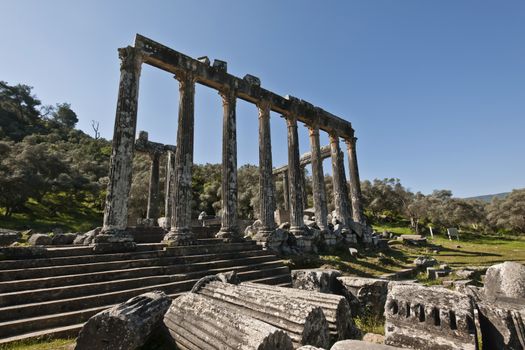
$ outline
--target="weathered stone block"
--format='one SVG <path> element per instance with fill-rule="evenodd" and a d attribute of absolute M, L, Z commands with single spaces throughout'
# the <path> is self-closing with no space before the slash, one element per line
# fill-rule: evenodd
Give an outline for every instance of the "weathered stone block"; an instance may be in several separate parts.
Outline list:
<path fill-rule="evenodd" d="M 45 234 L 37 234 L 39 233 L 31 235 L 31 236 L 28 241 L 29 244 L 33 246 L 44 245 L 51 245 L 52 243 L 52 239 L 49 235 Z"/>
<path fill-rule="evenodd" d="M 513 299 L 507 298 L 504 300 L 497 300 L 484 298 L 477 303 L 479 314 L 479 320 L 482 338 L 483 349 L 490 349 L 521 350 L 525 349 L 525 299 Z"/>
<path fill-rule="evenodd" d="M 169 230 L 170 228 L 171 218 L 169 217 L 159 217 L 157 221 L 159 227 L 164 228 L 162 229 Z"/>
<path fill-rule="evenodd" d="M 459 349 L 466 350 L 477 350 L 476 329 L 474 319 L 474 305 L 470 297 L 441 287 L 425 287 L 414 284 L 406 284 L 392 283 L 389 288 L 386 306 L 385 344 L 416 349 L 439 350 Z"/>
<path fill-rule="evenodd" d="M 143 294 L 101 312 L 90 318 L 80 331 L 75 348 L 77 350 L 93 350 L 136 349 L 145 344 L 148 338 L 154 329 L 160 325 L 164 315 L 171 304 L 172 300 L 162 292 L 157 291 Z"/>
<path fill-rule="evenodd" d="M 377 344 L 372 343 L 358 340 L 344 340 L 336 343 L 332 346 L 330 350 L 391 350 L 402 349 L 397 347 L 387 345 Z"/>
<path fill-rule="evenodd" d="M 486 296 L 501 296 L 513 298 L 525 298 L 525 265 L 515 262 L 505 262 L 500 264 L 494 265 L 488 268 L 484 282 L 484 288 Z"/>
<path fill-rule="evenodd" d="M 77 235 L 73 233 L 65 233 L 63 234 L 57 234 L 53 235 L 52 240 L 52 245 L 68 245 L 73 244 L 74 240 L 76 239 Z"/>
<path fill-rule="evenodd" d="M 12 231 L 14 232 L 0 232 L 0 246 L 8 246 L 15 242 L 17 242 L 22 236 L 20 232 L 16 232 Z"/>
<path fill-rule="evenodd" d="M 438 264 L 437 260 L 435 258 L 428 256 L 418 256 L 414 261 L 414 263 L 416 266 L 424 268 L 431 267 Z"/>
<path fill-rule="evenodd" d="M 383 315 L 387 297 L 389 281 L 381 279 L 344 276 L 336 279 L 340 281 L 344 288 L 344 294 L 349 301 L 353 315 L 361 315 L 366 314 L 378 317 Z"/>
<path fill-rule="evenodd" d="M 297 289 L 313 291 L 325 293 L 339 293 L 342 287 L 337 278 L 341 276 L 341 272 L 337 270 L 325 269 L 299 269 L 291 271 L 292 283 L 293 288 Z"/>

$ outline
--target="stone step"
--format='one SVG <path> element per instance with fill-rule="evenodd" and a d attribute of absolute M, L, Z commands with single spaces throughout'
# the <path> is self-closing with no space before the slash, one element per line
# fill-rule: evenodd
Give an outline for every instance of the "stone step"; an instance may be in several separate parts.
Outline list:
<path fill-rule="evenodd" d="M 5 345 L 13 343 L 23 342 L 36 339 L 62 339 L 73 338 L 77 336 L 84 323 L 80 323 L 72 325 L 41 330 L 33 332 L 25 332 L 21 334 L 10 337 L 0 338 L 0 345 Z"/>
<path fill-rule="evenodd" d="M 248 241 L 240 243 L 215 244 L 203 245 L 193 245 L 185 246 L 167 247 L 166 250 L 170 255 L 182 256 L 195 255 L 206 253 L 215 253 L 235 251 L 240 251 L 248 249 L 253 249 L 256 245 L 256 241 Z"/>
<path fill-rule="evenodd" d="M 115 280 L 108 280 L 101 282 L 93 282 L 86 279 L 84 284 L 71 285 L 67 285 L 50 288 L 43 288 L 31 290 L 16 291 L 8 293 L 0 293 L 0 307 L 14 305 L 20 305 L 21 300 L 25 303 L 41 302 L 56 299 L 61 299 L 79 296 L 102 293 L 119 290 L 136 288 L 145 285 L 157 285 L 180 281 L 196 274 L 200 275 L 209 271 L 229 269 L 236 270 L 242 270 L 246 268 L 263 268 L 263 269 L 282 266 L 282 262 L 273 258 L 261 261 L 244 258 L 242 259 L 228 260 L 190 265 L 170 266 L 158 269 L 157 274 L 150 276 L 138 277 L 134 277 L 132 272 L 130 278 Z"/>
<path fill-rule="evenodd" d="M 93 247 L 89 246 L 63 246 L 61 247 L 46 247 L 45 257 L 50 258 L 72 256 L 89 255 L 93 254 Z M 137 244 L 136 248 L 134 252 L 140 252 L 158 250 L 163 250 L 166 244 L 158 243 L 145 243 L 143 244 Z M 100 255 L 104 255 L 109 253 L 100 254 Z"/>
<path fill-rule="evenodd" d="M 205 272 L 199 276 L 190 276 L 195 278 L 167 284 L 155 285 L 123 291 L 102 294 L 95 300 L 99 302 L 97 306 L 86 307 L 72 312 L 70 307 L 63 307 L 62 310 L 69 310 L 60 312 L 60 308 L 55 308 L 55 313 L 44 314 L 44 316 L 31 316 L 21 317 L 20 313 L 17 313 L 13 320 L 0 323 L 0 338 L 12 337 L 23 332 L 33 332 L 48 328 L 52 329 L 86 321 L 94 314 L 112 305 L 126 300 L 133 296 L 149 291 L 156 290 L 162 290 L 168 294 L 177 294 L 184 291 L 188 291 L 199 278 L 209 273 Z M 283 267 L 278 268 L 260 269 L 260 265 L 249 266 L 244 272 L 244 268 L 235 269 L 239 271 L 239 277 L 244 281 L 255 281 L 263 279 L 274 279 L 268 276 L 275 274 L 282 274 Z M 74 301 L 83 298 L 73 298 L 75 299 L 64 300 L 60 301 L 69 305 Z M 5 314 L 8 308 L 0 308 L 0 314 Z M 111 295 L 114 298 L 104 298 Z M 219 271 L 210 271 L 211 274 Z M 93 298 L 93 295 L 85 298 Z M 104 302 L 112 299 L 112 302 Z M 18 306 L 19 310 L 23 308 Z"/>
<path fill-rule="evenodd" d="M 100 262 L 111 262 L 131 260 L 169 257 L 168 252 L 161 250 L 153 250 L 151 251 L 132 252 L 124 253 L 102 254 L 97 254 L 48 258 L 20 260 L 6 260 L 0 261 L 0 271 L 5 270 L 12 270 L 32 268 L 71 265 L 90 264 Z M 202 254 L 185 257 L 186 256 L 177 256 L 182 261 L 197 261 L 199 256 L 203 256 L 205 260 L 221 254 L 224 256 L 232 256 L 237 252 L 228 252 L 212 254 Z M 251 250 L 242 251 L 242 253 L 260 251 L 259 247 L 255 247 Z"/>
<path fill-rule="evenodd" d="M 16 305 L 6 306 L 0 307 L 0 322 L 33 317 L 41 315 L 66 312 L 76 310 L 87 309 L 103 305 L 109 305 L 122 302 L 136 295 L 157 289 L 161 290 L 168 294 L 172 294 L 190 290 L 198 279 L 206 275 L 233 270 L 238 271 L 239 276 L 242 281 L 250 281 L 262 279 L 266 279 L 270 277 L 288 274 L 288 279 L 290 277 L 288 268 L 282 265 L 266 269 L 260 269 L 265 265 L 258 264 L 245 266 L 232 268 L 233 267 L 213 269 L 191 273 L 181 276 L 182 280 L 162 284 L 141 286 L 137 288 L 120 290 L 61 299 L 50 300 L 38 302 L 29 302 L 23 301 Z M 277 281 L 286 282 L 282 278 Z"/>
<path fill-rule="evenodd" d="M 172 264 L 167 264 L 171 259 L 164 259 L 165 265 L 161 266 L 145 266 L 128 269 L 106 270 L 93 272 L 68 275 L 46 277 L 0 282 L 0 299 L 3 294 L 19 291 L 26 291 L 40 289 L 91 283 L 95 283 L 107 281 L 114 281 L 129 278 L 135 278 L 158 275 L 165 275 L 189 272 L 212 267 L 224 267 L 239 264 L 239 262 L 264 262 L 278 260 L 275 256 L 268 253 L 264 254 L 258 253 L 247 256 L 242 256 L 234 258 L 229 257 L 221 260 L 212 260 L 190 263 L 192 264 L 180 264 L 177 260 Z M 219 259 L 219 256 L 214 257 Z"/>
<path fill-rule="evenodd" d="M 0 281 L 9 281 L 38 278 L 42 277 L 61 276 L 71 274 L 89 273 L 101 271 L 114 270 L 119 270 L 143 267 L 152 266 L 159 266 L 181 264 L 192 262 L 193 263 L 200 259 L 204 255 L 208 255 L 208 258 L 213 258 L 208 254 L 196 254 L 197 258 L 193 259 L 191 257 L 169 256 L 169 252 L 163 256 L 156 258 L 146 258 L 129 260 L 96 262 L 91 263 L 41 267 L 27 268 L 8 270 L 0 270 Z M 216 251 L 210 252 L 216 258 L 222 258 L 226 254 L 233 253 L 242 254 L 247 251 L 252 251 L 257 250 L 256 246 L 250 245 L 243 251 L 236 247 L 231 250 L 225 248 L 226 251 Z M 236 256 L 234 254 L 229 254 L 227 258 Z"/>

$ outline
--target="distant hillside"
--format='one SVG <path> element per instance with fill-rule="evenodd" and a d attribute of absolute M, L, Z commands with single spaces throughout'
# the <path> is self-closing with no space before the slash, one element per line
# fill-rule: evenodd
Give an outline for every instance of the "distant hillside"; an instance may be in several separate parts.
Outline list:
<path fill-rule="evenodd" d="M 485 202 L 491 202 L 494 197 L 502 199 L 509 195 L 511 193 L 509 192 L 506 192 L 502 193 L 485 195 L 478 196 L 465 198 L 465 200 L 477 200 Z"/>

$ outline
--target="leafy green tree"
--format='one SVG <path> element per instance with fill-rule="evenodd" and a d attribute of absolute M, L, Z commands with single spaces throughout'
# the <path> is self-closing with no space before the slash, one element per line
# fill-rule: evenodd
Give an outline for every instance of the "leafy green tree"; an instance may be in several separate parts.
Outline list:
<path fill-rule="evenodd" d="M 491 225 L 496 228 L 514 231 L 516 233 L 525 234 L 525 189 L 518 190 L 513 190 L 508 196 L 503 199 L 495 198 L 492 201 L 487 207 L 487 217 Z"/>

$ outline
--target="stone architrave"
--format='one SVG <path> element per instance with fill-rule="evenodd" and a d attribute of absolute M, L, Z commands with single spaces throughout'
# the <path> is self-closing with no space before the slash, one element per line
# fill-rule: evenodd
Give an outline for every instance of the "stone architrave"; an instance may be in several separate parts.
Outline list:
<path fill-rule="evenodd" d="M 148 196 L 147 211 L 147 219 L 156 220 L 159 216 L 159 205 L 160 189 L 159 182 L 160 178 L 159 174 L 160 168 L 160 153 L 155 152 L 150 155 L 151 160 L 150 171 L 150 175 Z"/>
<path fill-rule="evenodd" d="M 276 226 L 274 216 L 274 212 L 276 207 L 275 202 L 275 193 L 273 180 L 272 167 L 271 137 L 270 122 L 270 105 L 268 101 L 262 101 L 258 104 L 259 118 L 259 168 L 260 174 L 259 181 L 260 197 L 259 218 L 262 224 L 259 230 L 259 236 L 267 236 L 273 232 Z"/>
<path fill-rule="evenodd" d="M 236 93 L 234 89 L 230 88 L 225 88 L 219 92 L 222 98 L 223 104 L 223 128 L 222 151 L 222 183 L 221 187 L 222 201 L 221 230 L 215 236 L 229 242 L 242 241 L 243 239 L 238 228 L 237 205 L 238 186 L 237 179 L 237 145 L 236 122 Z"/>
<path fill-rule="evenodd" d="M 187 245 L 195 243 L 195 239 L 194 235 L 191 231 L 191 216 L 192 174 L 194 143 L 194 107 L 195 81 L 193 75 L 182 72 L 177 74 L 176 78 L 178 79 L 180 95 L 177 137 L 177 146 L 175 154 L 175 162 L 174 183 L 171 200 L 171 228 L 164 238 L 164 241 L 169 245 Z"/>
<path fill-rule="evenodd" d="M 337 218 L 341 223 L 344 229 L 348 230 L 349 226 L 349 217 L 350 219 L 346 182 L 344 175 L 344 164 L 339 144 L 339 137 L 334 134 L 330 134 L 330 139 L 331 151 L 333 187 L 335 210 Z"/>
<path fill-rule="evenodd" d="M 356 145 L 357 137 L 344 140 L 347 146 L 349 167 L 350 179 L 350 193 L 352 205 L 352 215 L 353 221 L 357 223 L 364 224 L 365 220 L 363 213 L 361 189 L 357 158 Z"/>
<path fill-rule="evenodd" d="M 121 72 L 112 145 L 112 152 L 110 160 L 109 179 L 104 211 L 103 228 L 104 233 L 123 231 L 127 228 L 128 200 L 132 178 L 132 167 L 136 129 L 138 96 L 142 57 L 141 50 L 129 46 L 118 50 L 121 61 Z"/>
<path fill-rule="evenodd" d="M 315 220 L 320 229 L 323 231 L 327 230 L 327 217 L 328 213 L 326 197 L 326 189 L 324 180 L 324 176 L 321 152 L 319 137 L 319 128 L 316 126 L 310 126 L 309 130 L 311 149 L 312 177 L 313 197 Z"/>
<path fill-rule="evenodd" d="M 303 209 L 303 204 L 301 180 L 301 170 L 299 156 L 299 144 L 297 126 L 297 119 L 295 115 L 292 114 L 286 117 L 288 130 L 288 170 L 290 190 L 290 232 L 296 236 L 302 236 L 304 232 Z"/>

